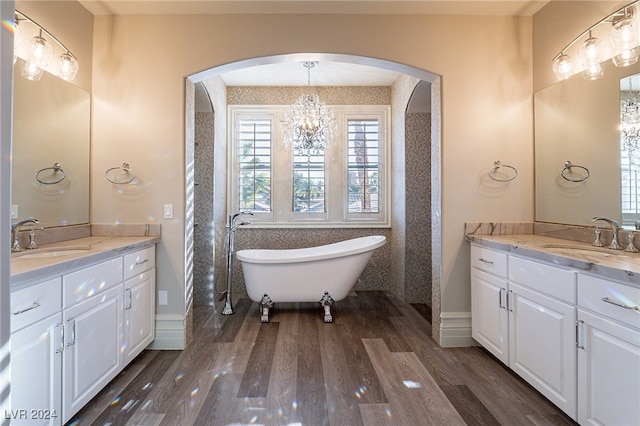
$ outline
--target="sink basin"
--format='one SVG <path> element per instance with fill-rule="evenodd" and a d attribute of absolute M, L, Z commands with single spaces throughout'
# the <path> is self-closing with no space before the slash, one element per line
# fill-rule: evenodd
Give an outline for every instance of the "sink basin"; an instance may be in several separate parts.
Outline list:
<path fill-rule="evenodd" d="M 13 257 L 32 259 L 37 258 L 45 258 L 65 256 L 74 254 L 83 253 L 87 252 L 91 247 L 54 247 L 48 248 L 38 249 L 31 251 L 26 251 L 15 253 L 14 252 Z"/>
<path fill-rule="evenodd" d="M 586 246 L 581 245 L 561 244 L 544 244 L 543 248 L 557 249 L 566 250 L 569 252 L 585 252 L 585 254 L 592 254 L 597 253 L 601 255 L 607 256 L 613 256 L 622 255 L 627 253 L 621 250 L 617 250 L 609 249 L 604 247 Z"/>

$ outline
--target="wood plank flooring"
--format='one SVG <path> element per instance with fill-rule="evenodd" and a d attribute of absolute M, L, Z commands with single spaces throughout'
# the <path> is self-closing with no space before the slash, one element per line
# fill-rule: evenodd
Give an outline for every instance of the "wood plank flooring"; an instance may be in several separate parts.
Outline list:
<path fill-rule="evenodd" d="M 356 292 L 333 306 L 334 323 L 323 323 L 320 304 L 300 303 L 275 304 L 269 323 L 261 323 L 257 304 L 242 298 L 235 304 L 235 315 L 223 316 L 208 305 L 194 308 L 194 341 L 185 351 L 145 351 L 68 423 L 72 425 L 233 425 L 248 424 L 271 425 L 473 425 L 563 425 L 575 423 L 536 391 L 481 348 L 441 348 L 431 339 L 430 311 L 423 306 L 405 304 L 389 293 L 377 291 Z"/>

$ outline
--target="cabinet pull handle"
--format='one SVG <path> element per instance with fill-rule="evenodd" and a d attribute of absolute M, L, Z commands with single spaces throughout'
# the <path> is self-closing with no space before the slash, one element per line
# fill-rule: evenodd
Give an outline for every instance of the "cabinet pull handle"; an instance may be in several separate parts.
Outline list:
<path fill-rule="evenodd" d="M 28 308 L 12 312 L 13 315 L 18 315 L 29 311 L 37 308 L 41 306 L 38 302 L 34 301 L 32 305 L 33 306 L 28 307 Z"/>
<path fill-rule="evenodd" d="M 60 343 L 59 348 L 55 350 L 55 353 L 62 353 L 64 350 L 64 327 L 59 323 L 56 324 L 56 329 L 60 328 Z"/>
<path fill-rule="evenodd" d="M 135 263 L 135 266 L 138 266 L 146 263 L 150 261 L 149 260 L 147 257 L 147 259 L 143 259 L 145 260 L 138 262 L 140 261 L 136 261 Z"/>
<path fill-rule="evenodd" d="M 513 294 L 512 290 L 508 290 L 507 297 L 507 308 L 509 312 L 513 312 L 513 306 L 512 308 L 513 302 Z"/>
<path fill-rule="evenodd" d="M 69 319 L 68 318 L 67 323 L 71 323 L 71 342 L 67 343 L 66 345 L 67 347 L 71 346 L 75 344 L 76 336 L 75 324 L 75 320 L 71 319 Z"/>
<path fill-rule="evenodd" d="M 601 301 L 617 306 L 622 308 L 627 309 L 638 311 L 640 311 L 640 307 L 638 306 L 631 306 L 618 302 L 612 300 L 605 296 L 606 297 L 601 298 Z"/>
<path fill-rule="evenodd" d="M 582 339 L 581 338 L 581 332 L 582 326 L 585 322 L 582 320 L 577 320 L 576 323 L 576 346 L 578 349 L 582 349 L 584 350 L 585 348 L 583 343 L 581 343 Z"/>
<path fill-rule="evenodd" d="M 127 310 L 131 309 L 132 305 L 132 290 L 130 289 L 126 289 L 127 296 L 125 304 L 125 309 Z"/>
<path fill-rule="evenodd" d="M 492 261 L 481 258 L 477 259 L 481 262 L 493 265 L 495 263 Z"/>

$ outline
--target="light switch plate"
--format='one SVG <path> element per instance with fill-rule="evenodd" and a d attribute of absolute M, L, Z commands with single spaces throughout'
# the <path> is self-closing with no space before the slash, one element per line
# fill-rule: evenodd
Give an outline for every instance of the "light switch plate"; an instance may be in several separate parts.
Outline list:
<path fill-rule="evenodd" d="M 166 291 L 159 291 L 158 294 L 158 304 L 161 305 L 167 305 L 168 303 L 168 292 Z"/>
<path fill-rule="evenodd" d="M 173 204 L 165 204 L 164 207 L 164 218 L 167 219 L 172 219 L 173 217 Z"/>
<path fill-rule="evenodd" d="M 18 205 L 11 205 L 10 212 L 10 218 L 13 219 L 18 219 Z"/>

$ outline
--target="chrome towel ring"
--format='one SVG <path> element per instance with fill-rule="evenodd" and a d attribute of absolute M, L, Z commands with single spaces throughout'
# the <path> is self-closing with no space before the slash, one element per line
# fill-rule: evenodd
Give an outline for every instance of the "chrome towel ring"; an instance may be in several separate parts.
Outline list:
<path fill-rule="evenodd" d="M 516 168 L 510 165 L 503 164 L 499 161 L 495 161 L 491 168 L 488 172 L 488 176 L 493 180 L 499 182 L 508 182 L 514 180 L 518 176 L 518 172 Z M 504 168 L 511 169 L 507 176 L 511 175 L 510 177 L 502 178 L 496 177 L 496 173 L 500 168 Z"/>
<path fill-rule="evenodd" d="M 124 163 L 119 167 L 113 167 L 106 170 L 105 174 L 105 178 L 110 182 L 114 184 L 127 184 L 132 182 L 135 178 L 135 174 L 131 171 L 129 163 Z M 127 177 L 123 179 L 118 179 L 118 177 L 123 174 Z"/>
<path fill-rule="evenodd" d="M 564 168 L 561 173 L 562 178 L 568 181 L 573 182 L 581 182 L 586 180 L 590 176 L 590 172 L 586 167 L 578 165 L 573 164 L 569 161 L 565 161 Z M 572 173 L 572 168 L 578 168 L 583 170 L 586 174 L 582 177 L 575 179 L 573 179 L 564 174 L 567 172 Z"/>
<path fill-rule="evenodd" d="M 66 179 L 67 175 L 61 167 L 61 163 L 54 163 L 53 167 L 49 167 L 41 169 L 35 174 L 35 179 L 41 184 L 47 185 L 51 185 L 59 183 Z M 59 173 L 60 177 L 55 180 L 50 180 L 44 179 L 39 175 L 43 172 L 48 170 L 53 170 L 51 177 Z"/>

